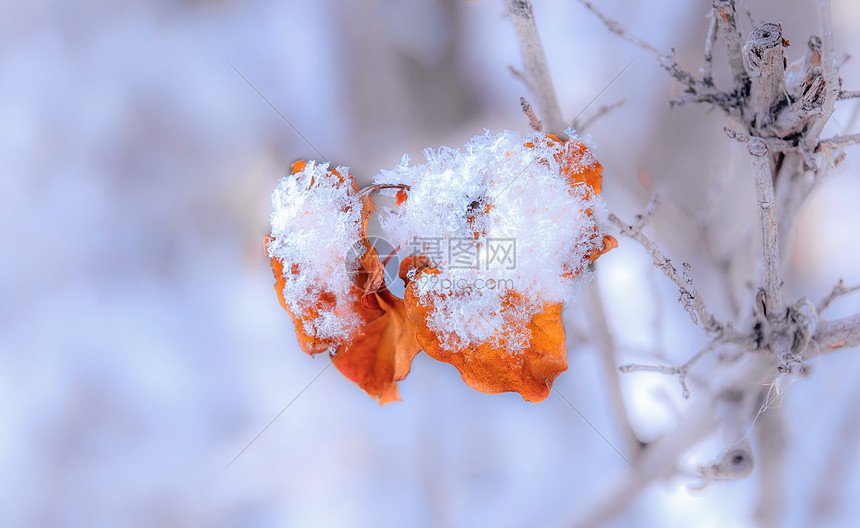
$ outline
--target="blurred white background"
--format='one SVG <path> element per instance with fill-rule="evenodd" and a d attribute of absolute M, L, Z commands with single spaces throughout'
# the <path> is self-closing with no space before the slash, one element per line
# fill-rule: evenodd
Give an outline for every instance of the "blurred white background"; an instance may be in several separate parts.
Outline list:
<path fill-rule="evenodd" d="M 423 147 L 460 146 L 484 129 L 527 131 L 517 98 L 530 95 L 506 68 L 521 63 L 518 44 L 501 0 L 139 1 L 28 2 L 4 0 L 0 20 L 0 450 L 0 526 L 374 526 L 542 526 L 588 505 L 596 493 L 624 472 L 627 464 L 556 394 L 541 404 L 525 404 L 517 394 L 484 395 L 467 388 L 453 368 L 420 354 L 400 391 L 404 401 L 381 407 L 331 367 L 308 386 L 329 361 L 300 353 L 287 315 L 279 308 L 262 245 L 270 213 L 269 193 L 293 160 L 320 157 L 232 70 L 229 60 L 328 160 L 350 166 L 362 184 L 407 153 L 420 162 Z M 724 251 L 738 254 L 738 273 L 752 277 L 754 202 L 747 157 L 722 131 L 724 117 L 701 106 L 669 110 L 666 101 L 681 94 L 651 57 L 608 33 L 595 17 L 571 0 L 535 0 L 535 10 L 564 114 L 573 119 L 631 59 L 635 62 L 583 114 L 623 98 L 627 102 L 591 129 L 604 172 L 604 192 L 609 208 L 630 219 L 656 190 L 666 198 L 649 233 L 672 259 L 691 261 L 697 284 L 719 315 L 729 311 L 689 214 L 713 203 Z M 856 349 L 818 361 L 813 378 L 786 385 L 781 405 L 789 424 L 791 457 L 784 484 L 790 526 L 847 526 L 860 485 L 856 432 L 859 365 Z M 621 239 L 622 246 L 599 260 L 601 290 L 623 361 L 654 362 L 654 351 L 683 362 L 705 339 L 676 302 L 677 290 L 654 271 L 640 247 Z M 840 276 L 860 283 L 858 150 L 849 151 L 849 159 L 824 182 L 805 213 L 785 279 L 793 296 L 823 297 Z M 759 476 L 718 485 L 698 494 L 686 491 L 693 478 L 658 482 L 616 520 L 617 526 L 748 526 Z M 661 50 L 676 47 L 680 63 L 694 72 L 700 66 L 709 2 L 611 0 L 597 3 Z M 621 444 L 592 345 L 570 338 L 570 369 L 557 381 L 558 390 L 614 444 Z M 675 378 L 633 373 L 622 379 L 636 427 L 645 440 L 670 429 L 685 405 Z M 757 21 L 782 21 L 791 59 L 799 58 L 818 22 L 813 0 L 745 2 Z M 837 54 L 860 53 L 860 6 L 852 0 L 833 0 Z M 724 446 L 708 441 L 688 457 L 691 465 L 713 462 Z M 828 130 L 835 134 L 849 124 L 856 103 L 844 102 Z M 285 413 L 224 472 L 226 466 L 264 426 L 307 386 Z M 860 88 L 860 68 L 850 60 L 842 71 L 846 88 Z M 860 312 L 857 295 L 834 304 L 832 317 Z M 588 334 L 580 306 L 565 313 L 572 328 Z M 706 201 L 716 182 L 722 190 L 715 201 Z M 823 496 L 833 500 L 829 510 L 816 505 Z"/>

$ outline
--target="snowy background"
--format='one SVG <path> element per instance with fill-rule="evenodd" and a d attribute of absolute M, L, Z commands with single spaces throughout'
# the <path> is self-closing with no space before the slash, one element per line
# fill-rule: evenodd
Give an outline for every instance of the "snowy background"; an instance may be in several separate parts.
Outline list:
<path fill-rule="evenodd" d="M 230 66 L 235 66 L 326 158 L 351 167 L 361 183 L 407 154 L 420 162 L 423 147 L 460 146 L 483 129 L 527 131 L 517 98 L 528 94 L 506 67 L 520 64 L 518 44 L 501 0 L 134 1 L 32 2 L 4 0 L 0 22 L 0 408 L 0 526 L 498 526 L 543 526 L 575 513 L 625 470 L 626 464 L 594 430 L 556 394 L 536 406 L 514 394 L 484 395 L 467 388 L 453 368 L 420 354 L 400 389 L 404 402 L 380 407 L 321 358 L 314 360 L 299 352 L 289 319 L 278 304 L 261 243 L 268 230 L 269 194 L 293 160 L 320 157 Z M 712 207 L 726 225 L 719 247 L 750 263 L 755 247 L 743 237 L 755 220 L 748 158 L 722 133 L 723 117 L 700 106 L 669 110 L 665 102 L 680 92 L 647 54 L 609 34 L 595 17 L 571 0 L 536 0 L 536 14 L 565 116 L 574 117 L 632 60 L 630 67 L 584 113 L 623 98 L 627 102 L 591 129 L 604 170 L 604 195 L 612 211 L 631 219 L 657 190 L 666 198 L 649 233 L 672 259 L 691 261 L 697 284 L 719 315 L 729 311 L 688 214 Z M 818 361 L 813 378 L 788 384 L 781 407 L 789 422 L 791 455 L 784 485 L 790 526 L 845 525 L 860 489 L 858 359 L 854 350 Z M 622 240 L 622 246 L 599 260 L 600 285 L 623 361 L 654 361 L 654 352 L 683 362 L 705 339 L 676 302 L 677 290 L 649 267 L 649 259 L 634 243 Z M 848 284 L 860 283 L 859 153 L 856 149 L 819 190 L 804 215 L 786 278 L 791 297 L 810 293 L 818 300 L 844 275 Z M 747 526 L 758 483 L 758 475 L 691 494 L 682 478 L 657 483 L 616 520 L 618 526 Z M 660 49 L 676 48 L 681 64 L 694 71 L 700 65 L 708 2 L 611 0 L 598 4 Z M 572 335 L 588 331 L 579 306 L 568 308 L 570 368 L 557 382 L 557 389 L 611 442 L 621 445 L 592 346 Z M 645 440 L 671 428 L 685 404 L 675 379 L 635 373 L 622 379 L 637 429 Z M 800 57 L 818 21 L 812 0 L 750 2 L 755 19 L 782 21 L 791 59 Z M 833 0 L 837 54 L 860 53 L 860 7 L 851 0 Z M 713 462 L 723 446 L 705 441 L 689 458 L 690 465 Z M 846 101 L 833 119 L 831 134 L 850 124 L 855 103 Z M 847 88 L 860 88 L 860 67 L 855 59 L 841 71 Z M 857 295 L 834 304 L 831 317 L 860 312 Z M 295 397 L 291 407 L 226 470 L 225 466 Z"/>

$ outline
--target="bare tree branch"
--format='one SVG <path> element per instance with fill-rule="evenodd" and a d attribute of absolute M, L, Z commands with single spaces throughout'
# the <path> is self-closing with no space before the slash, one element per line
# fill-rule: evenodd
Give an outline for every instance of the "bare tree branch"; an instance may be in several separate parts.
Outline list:
<path fill-rule="evenodd" d="M 657 372 L 672 375 L 678 375 L 684 399 L 689 399 L 690 393 L 686 380 L 690 370 L 705 356 L 714 350 L 720 344 L 718 340 L 714 339 L 709 342 L 706 346 L 699 351 L 686 362 L 678 367 L 674 367 L 666 365 L 650 365 L 630 364 L 619 367 L 618 370 L 623 373 L 642 372 Z"/>
<path fill-rule="evenodd" d="M 847 135 L 836 136 L 822 140 L 820 142 L 816 150 L 822 150 L 828 147 L 837 147 L 853 145 L 860 143 L 860 134 L 853 134 Z"/>
<path fill-rule="evenodd" d="M 819 0 L 819 14 L 821 29 L 821 46 L 824 89 L 824 99 L 820 114 L 815 120 L 804 136 L 803 143 L 805 150 L 812 152 L 818 145 L 820 136 L 827 122 L 830 118 L 835 108 L 835 104 L 840 92 L 839 80 L 837 75 L 834 52 L 833 31 L 831 16 L 830 0 Z"/>
<path fill-rule="evenodd" d="M 697 399 L 673 431 L 664 435 L 648 445 L 638 462 L 635 470 L 621 475 L 615 482 L 598 500 L 590 501 L 587 510 L 580 509 L 570 514 L 563 525 L 579 528 L 602 527 L 625 508 L 654 480 L 670 476 L 676 472 L 678 458 L 691 447 L 716 430 L 719 425 L 720 406 L 740 400 L 747 401 L 746 393 L 753 390 L 757 395 L 760 391 L 760 383 L 772 381 L 774 356 L 746 354 L 727 367 L 712 388 L 714 397 Z"/>
<path fill-rule="evenodd" d="M 748 148 L 752 158 L 753 171 L 755 176 L 756 194 L 759 211 L 763 251 L 765 304 L 767 313 L 769 318 L 781 313 L 783 308 L 782 293 L 782 285 L 775 200 L 772 181 L 772 175 L 769 162 L 767 144 L 760 138 L 752 138 L 748 144 Z"/>
<path fill-rule="evenodd" d="M 622 222 L 615 214 L 610 214 L 608 220 L 619 228 L 624 235 L 638 242 L 653 258 L 655 267 L 659 269 L 680 288 L 679 300 L 687 311 L 694 323 L 698 324 L 700 318 L 707 333 L 715 333 L 727 331 L 731 329 L 717 320 L 708 310 L 703 299 L 689 278 L 683 278 L 671 262 L 657 247 L 649 238 L 629 224 Z"/>
<path fill-rule="evenodd" d="M 750 35 L 748 42 L 744 45 L 742 53 L 745 69 L 752 81 L 751 92 L 751 102 L 753 114 L 753 127 L 757 130 L 762 131 L 768 129 L 775 119 L 772 110 L 785 102 L 787 98 L 787 92 L 785 82 L 785 59 L 783 49 L 786 43 L 782 36 L 781 24 L 765 23 L 755 29 Z"/>
<path fill-rule="evenodd" d="M 815 345 L 810 352 L 812 356 L 828 354 L 838 350 L 860 346 L 860 314 L 836 320 L 822 320 L 818 322 L 817 328 L 813 336 L 812 341 Z"/>
<path fill-rule="evenodd" d="M 521 82 L 530 92 L 535 93 L 536 90 L 532 87 L 532 84 L 523 72 L 513 66 L 509 65 L 508 69 L 512 76 Z"/>
<path fill-rule="evenodd" d="M 844 279 L 840 278 L 839 280 L 832 290 L 816 307 L 817 311 L 819 315 L 825 311 L 831 304 L 835 300 L 840 297 L 854 292 L 860 290 L 860 284 L 852 287 L 845 287 L 844 283 Z"/>
<path fill-rule="evenodd" d="M 507 4 L 516 28 L 520 43 L 528 83 L 536 98 L 547 130 L 554 133 L 562 134 L 564 124 L 543 47 L 535 22 L 532 4 L 529 0 L 507 0 Z"/>
<path fill-rule="evenodd" d="M 636 215 L 636 222 L 632 228 L 636 231 L 640 231 L 648 225 L 660 204 L 660 195 L 655 193 L 651 198 L 645 208 L 644 212 Z"/>
<path fill-rule="evenodd" d="M 837 98 L 838 100 L 842 100 L 854 98 L 860 98 L 860 90 L 840 90 L 839 94 Z"/>
<path fill-rule="evenodd" d="M 837 72 L 837 68 L 834 50 L 833 32 L 831 14 L 830 0 L 819 0 L 819 14 L 821 30 L 820 44 L 821 62 L 821 67 L 823 71 L 824 97 L 821 113 L 805 137 L 807 141 L 806 147 L 809 151 L 816 145 L 812 142 L 819 137 L 824 127 L 834 111 L 836 102 L 840 94 L 840 83 Z"/>
<path fill-rule="evenodd" d="M 677 80 L 692 90 L 697 86 L 697 82 L 691 74 L 681 68 L 670 54 L 665 54 L 649 43 L 631 34 L 617 21 L 596 8 L 589 0 L 576 0 L 597 16 L 607 26 L 608 30 L 638 47 L 642 48 L 659 62 L 661 66 L 665 69 Z M 704 89 L 704 83 L 700 83 Z"/>
<path fill-rule="evenodd" d="M 793 151 L 796 151 L 800 148 L 795 144 L 793 142 L 777 138 L 767 137 L 769 138 L 759 138 L 765 142 L 770 153 Z M 741 143 L 748 144 L 751 138 L 749 135 L 737 132 L 725 126 L 723 130 L 730 139 L 733 139 Z"/>
<path fill-rule="evenodd" d="M 590 0 L 577 0 L 598 17 L 612 33 L 646 51 L 683 86 L 686 93 L 669 104 L 704 102 L 721 108 L 743 132 L 726 131 L 729 136 L 747 145 L 753 169 L 762 243 L 761 287 L 741 333 L 713 317 L 691 280 L 687 263 L 680 271 L 642 231 L 653 213 L 654 201 L 632 226 L 609 214 L 609 219 L 624 235 L 640 243 L 660 270 L 679 287 L 681 304 L 695 323 L 700 320 L 713 339 L 681 366 L 629 364 L 619 368 L 620 372 L 649 371 L 677 375 L 685 398 L 690 396 L 686 381 L 693 366 L 722 345 L 731 344 L 734 355 L 716 354 L 716 369 L 704 387 L 706 393 L 694 403 L 693 411 L 680 421 L 677 429 L 647 445 L 638 461 L 636 473 L 623 475 L 612 490 L 583 516 L 581 510 L 572 522 L 576 526 L 599 526 L 609 520 L 653 480 L 675 472 L 678 458 L 693 441 L 720 429 L 728 447 L 716 462 L 699 470 L 705 482 L 747 477 L 753 469 L 755 460 L 749 437 L 754 422 L 763 483 L 757 516 L 763 526 L 778 526 L 781 522 L 782 491 L 776 484 L 785 465 L 784 423 L 774 410 L 767 411 L 779 391 L 779 379 L 788 374 L 807 376 L 812 371 L 807 359 L 860 344 L 860 314 L 833 321 L 819 320 L 819 314 L 838 297 L 860 288 L 846 288 L 841 281 L 816 309 L 805 296 L 792 304 L 785 301 L 781 273 L 782 251 L 789 252 L 799 212 L 823 172 L 843 159 L 842 147 L 860 143 L 860 134 L 841 135 L 821 140 L 821 133 L 839 99 L 860 98 L 860 91 L 841 90 L 834 56 L 830 0 L 819 0 L 821 36 L 811 36 L 804 57 L 786 67 L 785 49 L 788 45 L 779 23 L 759 24 L 744 42 L 739 26 L 735 0 L 712 0 L 711 19 L 705 44 L 701 81 L 679 66 L 673 56 L 632 35 L 622 24 L 598 10 Z M 722 43 L 735 81 L 730 90 L 720 91 L 714 86 L 714 47 Z M 761 386 L 770 387 L 764 397 Z"/>
<path fill-rule="evenodd" d="M 717 39 L 717 29 L 718 25 L 717 18 L 712 12 L 709 16 L 710 20 L 705 44 L 704 55 L 704 65 L 702 69 L 703 82 L 708 85 L 713 85 L 713 46 Z"/>

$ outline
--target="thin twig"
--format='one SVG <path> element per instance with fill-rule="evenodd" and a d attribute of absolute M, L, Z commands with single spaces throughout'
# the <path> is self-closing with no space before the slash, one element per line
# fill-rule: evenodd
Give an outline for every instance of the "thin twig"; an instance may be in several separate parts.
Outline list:
<path fill-rule="evenodd" d="M 840 278 L 839 280 L 832 290 L 816 307 L 816 309 L 819 315 L 829 307 L 833 301 L 840 297 L 854 292 L 860 290 L 860 284 L 852 287 L 845 287 L 844 283 L 844 279 Z"/>
<path fill-rule="evenodd" d="M 709 14 L 710 21 L 705 43 L 704 56 L 704 64 L 702 70 L 703 78 L 703 82 L 709 85 L 713 85 L 713 54 L 712 50 L 717 38 L 717 16 L 714 12 Z"/>
<path fill-rule="evenodd" d="M 542 132 L 543 128 L 542 124 L 535 114 L 533 109 L 528 101 L 524 97 L 520 97 L 520 101 L 522 110 L 529 120 L 530 121 L 530 125 L 534 131 Z"/>
<path fill-rule="evenodd" d="M 689 372 L 700 360 L 715 349 L 719 343 L 718 339 L 712 339 L 705 347 L 700 350 L 682 365 L 676 367 L 665 365 L 652 365 L 630 364 L 619 367 L 618 370 L 623 373 L 640 372 L 657 372 L 670 375 L 678 375 L 684 399 L 689 399 L 690 392 L 686 382 Z"/>
<path fill-rule="evenodd" d="M 625 27 L 617 21 L 596 8 L 593 3 L 588 0 L 576 0 L 601 19 L 601 20 L 610 32 L 644 50 L 658 61 L 661 66 L 675 79 L 682 84 L 687 94 L 675 100 L 670 102 L 670 106 L 692 102 L 705 102 L 715 105 L 731 116 L 738 114 L 738 106 L 739 102 L 737 94 L 742 92 L 736 89 L 733 93 L 724 93 L 714 87 L 712 83 L 699 80 L 680 66 L 674 58 L 674 53 L 664 53 L 652 45 L 628 32 Z"/>
<path fill-rule="evenodd" d="M 767 138 L 759 138 L 764 140 L 767 145 L 768 151 L 773 153 L 778 152 L 796 151 L 800 148 L 794 143 L 790 141 L 778 138 L 769 137 Z M 749 143 L 751 138 L 749 135 L 739 132 L 733 130 L 728 127 L 724 127 L 723 130 L 729 138 L 745 144 Z"/>
<path fill-rule="evenodd" d="M 768 317 L 772 317 L 781 314 L 783 308 L 782 295 L 782 285 L 775 200 L 767 144 L 760 138 L 751 138 L 748 147 L 752 160 L 753 170 L 755 178 L 756 194 L 759 212 L 762 242 L 764 271 L 764 284 L 765 300 Z"/>
<path fill-rule="evenodd" d="M 640 231 L 648 225 L 660 204 L 660 196 L 656 192 L 651 198 L 645 208 L 644 212 L 636 215 L 636 222 L 633 226 L 633 230 Z"/>
<path fill-rule="evenodd" d="M 512 76 L 519 80 L 528 90 L 534 93 L 535 90 L 532 88 L 532 84 L 523 72 L 513 66 L 509 65 L 508 69 Z"/>
<path fill-rule="evenodd" d="M 860 98 L 860 90 L 840 90 L 838 95 L 837 100 L 842 100 L 854 98 Z"/>
<path fill-rule="evenodd" d="M 624 235 L 638 242 L 652 257 L 655 266 L 663 272 L 665 276 L 674 282 L 680 288 L 680 295 L 679 300 L 696 325 L 700 319 L 705 329 L 709 333 L 728 331 L 728 327 L 720 322 L 709 312 L 703 299 L 691 281 L 682 277 L 670 260 L 657 248 L 656 244 L 641 232 L 636 230 L 633 226 L 621 221 L 615 214 L 609 214 L 608 218 L 610 222 L 616 225 Z"/>
<path fill-rule="evenodd" d="M 576 0 L 602 20 L 609 30 L 621 38 L 643 49 L 659 61 L 664 68 L 671 70 L 671 68 L 677 66 L 671 58 L 649 43 L 629 33 L 624 26 L 616 20 L 599 10 L 588 0 Z"/>
<path fill-rule="evenodd" d="M 363 188 L 359 190 L 358 195 L 362 197 L 366 196 L 374 192 L 385 189 L 395 189 L 409 191 L 411 186 L 403 184 L 373 184 Z"/>
<path fill-rule="evenodd" d="M 860 143 L 860 134 L 852 134 L 848 135 L 841 135 L 821 140 L 816 150 L 819 151 L 829 147 L 838 147 L 854 145 Z"/>
<path fill-rule="evenodd" d="M 577 132 L 581 133 L 584 131 L 589 129 L 596 122 L 613 110 L 625 104 L 626 99 L 622 99 L 615 102 L 601 106 L 597 111 L 580 125 L 574 122 L 573 127 Z"/>

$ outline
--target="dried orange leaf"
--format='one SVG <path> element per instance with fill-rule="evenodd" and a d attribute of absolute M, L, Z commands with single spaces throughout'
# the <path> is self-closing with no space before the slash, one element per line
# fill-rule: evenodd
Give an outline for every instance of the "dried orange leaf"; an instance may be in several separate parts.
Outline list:
<path fill-rule="evenodd" d="M 407 317 L 403 301 L 393 296 L 385 287 L 383 266 L 376 251 L 366 237 L 367 221 L 375 209 L 372 198 L 361 197 L 361 227 L 356 249 L 360 254 L 352 278 L 349 295 L 338 297 L 331 292 L 323 290 L 315 293 L 307 292 L 298 308 L 284 297 L 284 288 L 291 275 L 299 274 L 300 264 L 293 264 L 288 271 L 278 258 L 272 257 L 271 264 L 276 280 L 275 288 L 282 306 L 293 320 L 299 344 L 303 351 L 311 355 L 327 351 L 332 356 L 335 366 L 346 376 L 382 404 L 400 399 L 396 383 L 408 374 L 413 359 L 419 350 L 413 336 L 414 331 Z M 328 337 L 319 336 L 308 322 L 316 320 L 323 313 L 357 322 L 348 334 Z M 346 180 L 337 170 L 330 170 L 326 177 L 337 177 L 342 184 Z M 303 161 L 293 165 L 294 173 L 301 172 L 306 166 Z M 266 247 L 268 252 L 273 239 L 270 235 L 267 239 Z M 340 265 L 347 266 L 346 256 Z M 354 183 L 352 192 L 358 192 Z"/>
<path fill-rule="evenodd" d="M 549 396 L 553 382 L 559 374 L 567 369 L 567 352 L 561 316 L 562 305 L 556 304 L 546 304 L 543 310 L 531 317 L 525 326 L 530 335 L 527 345 L 514 352 L 505 346 L 505 341 L 514 326 L 520 324 L 514 315 L 520 296 L 515 292 L 511 291 L 503 309 L 503 316 L 510 321 L 510 326 L 498 329 L 497 341 L 472 344 L 452 350 L 445 346 L 440 335 L 429 328 L 428 318 L 434 309 L 434 297 L 441 294 L 433 294 L 420 298 L 416 295 L 414 282 L 407 286 L 404 299 L 407 313 L 415 326 L 415 337 L 422 350 L 435 359 L 455 366 L 466 384 L 478 391 L 488 393 L 517 392 L 527 401 L 540 402 Z M 437 273 L 436 268 L 426 268 L 419 273 Z"/>
<path fill-rule="evenodd" d="M 400 400 L 396 382 L 404 379 L 409 373 L 413 358 L 420 350 L 413 336 L 414 330 L 406 315 L 404 303 L 385 289 L 371 294 L 380 307 L 379 316 L 368 325 L 366 329 L 336 355 L 333 363 L 345 376 L 360 386 L 363 390 L 383 404 Z"/>

